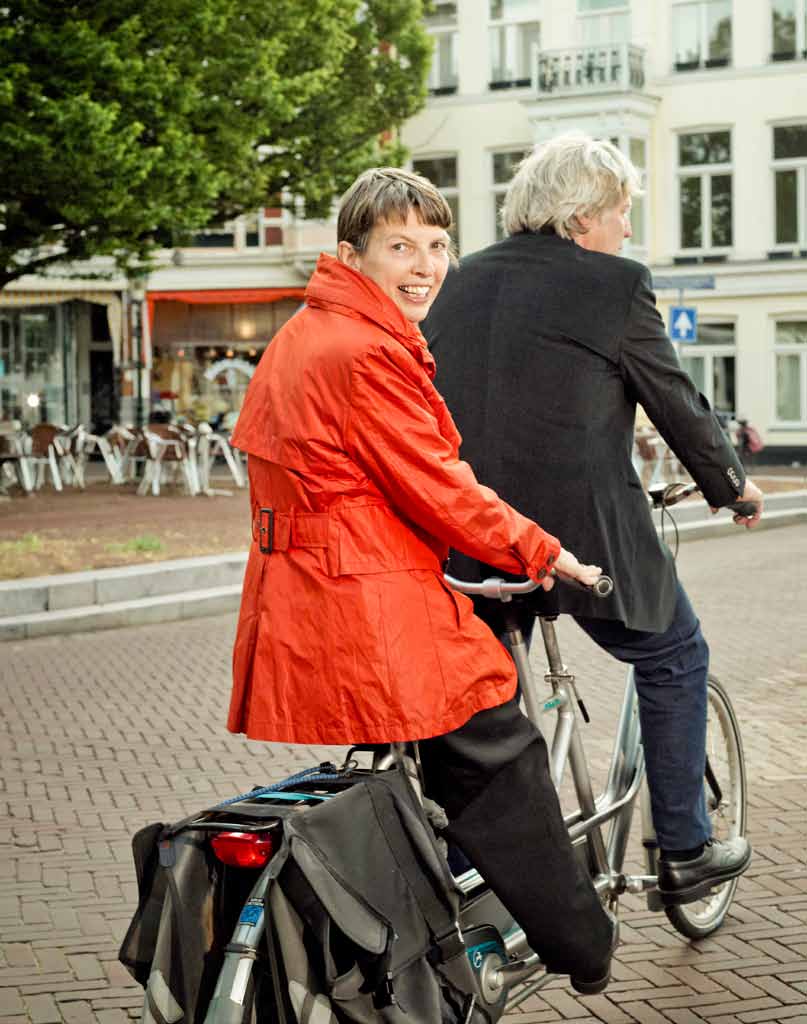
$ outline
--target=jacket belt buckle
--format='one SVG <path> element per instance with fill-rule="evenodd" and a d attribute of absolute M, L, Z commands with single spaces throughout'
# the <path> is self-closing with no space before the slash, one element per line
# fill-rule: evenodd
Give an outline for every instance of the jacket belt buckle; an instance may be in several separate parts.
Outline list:
<path fill-rule="evenodd" d="M 260 508 L 258 520 L 258 537 L 259 549 L 261 553 L 266 554 L 272 553 L 274 544 L 274 526 L 275 516 L 273 508 Z"/>

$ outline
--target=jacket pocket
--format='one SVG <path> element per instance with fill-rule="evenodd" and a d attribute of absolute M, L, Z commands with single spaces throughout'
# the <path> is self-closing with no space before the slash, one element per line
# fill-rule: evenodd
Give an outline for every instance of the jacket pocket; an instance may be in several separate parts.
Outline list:
<path fill-rule="evenodd" d="M 335 575 L 353 575 L 415 569 L 440 571 L 440 560 L 437 553 L 415 528 L 402 519 L 386 504 L 369 504 L 345 506 L 331 513 L 336 529 L 328 540 L 336 542 L 338 554 Z"/>

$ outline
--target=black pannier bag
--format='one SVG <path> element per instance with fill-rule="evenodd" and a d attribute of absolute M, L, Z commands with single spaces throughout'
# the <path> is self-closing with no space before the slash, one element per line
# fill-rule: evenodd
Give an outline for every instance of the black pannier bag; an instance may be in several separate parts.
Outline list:
<path fill-rule="evenodd" d="M 422 807 L 401 770 L 367 776 L 338 797 L 285 821 L 284 852 L 272 871 L 278 874 L 266 897 L 267 911 L 282 958 L 290 1000 L 300 1024 L 327 1019 L 323 1011 L 330 1010 L 332 1020 L 362 1024 L 383 1021 L 398 1024 L 485 1024 L 492 1019 L 479 1002 L 475 979 L 458 926 L 460 894 L 438 848 Z"/>
<path fill-rule="evenodd" d="M 146 1024 L 202 1024 L 223 960 L 224 952 L 255 878 L 254 873 L 226 867 L 217 860 L 209 845 L 209 832 L 191 829 L 174 832 L 177 827 L 154 823 L 137 832 L 132 841 L 139 895 L 138 906 L 120 948 L 119 959 L 146 990 L 142 1020 Z"/>
<path fill-rule="evenodd" d="M 345 773 L 343 792 L 313 805 L 276 804 L 270 812 L 283 820 L 283 842 L 266 867 L 272 879 L 265 898 L 271 995 L 263 983 L 258 986 L 256 1012 L 268 1011 L 271 1019 L 308 1024 L 489 1024 L 502 1014 L 479 1005 L 477 984 L 457 924 L 460 896 L 421 804 L 401 769 L 378 773 Z M 144 1024 L 203 1024 L 227 946 L 258 874 L 221 865 L 210 850 L 210 831 L 186 826 L 196 815 L 174 826 L 151 825 L 134 835 L 133 844 L 140 902 L 120 949 L 119 958 L 145 990 Z"/>

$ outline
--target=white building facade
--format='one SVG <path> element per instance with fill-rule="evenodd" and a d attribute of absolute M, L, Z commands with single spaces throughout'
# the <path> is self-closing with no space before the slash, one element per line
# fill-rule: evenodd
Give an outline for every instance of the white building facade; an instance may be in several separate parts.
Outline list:
<path fill-rule="evenodd" d="M 455 210 L 461 254 L 474 251 L 501 238 L 497 210 L 516 163 L 531 145 L 573 128 L 614 141 L 646 174 L 646 194 L 634 204 L 634 236 L 624 253 L 650 265 L 665 320 L 672 306 L 696 307 L 698 341 L 679 345 L 682 363 L 718 411 L 749 419 L 764 437 L 767 461 L 789 462 L 807 459 L 807 0 L 458 0 L 437 3 L 428 23 L 436 41 L 429 103 L 403 130 L 413 165 L 442 188 Z"/>

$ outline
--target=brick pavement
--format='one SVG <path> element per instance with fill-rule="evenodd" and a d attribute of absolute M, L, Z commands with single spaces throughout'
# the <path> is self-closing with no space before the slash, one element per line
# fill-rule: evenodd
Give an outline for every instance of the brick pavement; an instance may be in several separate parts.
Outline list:
<path fill-rule="evenodd" d="M 170 820 L 258 783 L 278 778 L 323 757 L 324 749 L 248 743 L 223 731 L 234 617 L 225 617 L 4 645 L 0 665 L 2 788 L 0 847 L 0 1024 L 122 1024 L 139 1013 L 142 994 L 116 960 L 116 949 L 136 902 L 129 845 L 130 834 L 150 820 Z M 749 831 L 756 850 L 754 864 L 742 882 L 731 915 L 718 935 L 697 945 L 688 944 L 633 896 L 623 903 L 623 938 L 611 986 L 602 996 L 579 998 L 559 979 L 524 1003 L 511 1024 L 551 1021 L 661 1024 L 807 1022 L 807 812 L 804 805 L 807 788 L 807 526 L 799 525 L 752 535 L 738 530 L 736 536 L 682 545 L 680 569 L 712 644 L 714 670 L 729 685 L 742 722 L 751 782 Z M 570 623 L 561 625 L 561 647 L 576 672 L 593 719 L 584 740 L 599 769 L 606 766 L 623 674 Z"/>

